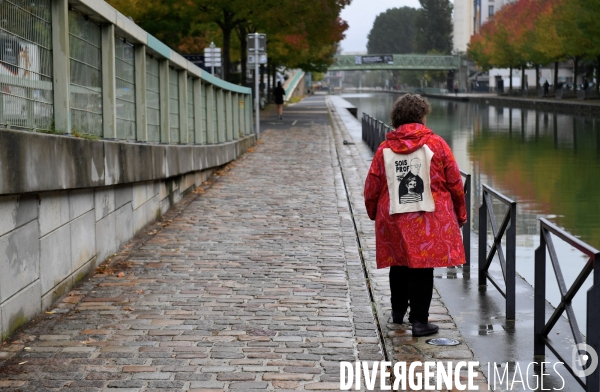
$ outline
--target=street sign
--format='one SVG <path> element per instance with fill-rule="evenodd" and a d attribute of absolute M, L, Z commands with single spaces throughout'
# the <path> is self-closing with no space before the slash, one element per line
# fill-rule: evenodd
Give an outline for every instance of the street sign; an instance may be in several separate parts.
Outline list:
<path fill-rule="evenodd" d="M 258 63 L 261 64 L 267 64 L 268 61 L 267 56 L 266 54 L 259 54 L 258 56 L 254 54 L 248 54 L 248 64 L 255 64 L 256 62 L 257 56 L 258 58 Z"/>
<path fill-rule="evenodd" d="M 266 43 L 266 34 L 255 33 L 247 34 L 247 46 L 248 54 L 247 58 L 249 64 L 254 64 L 255 102 L 255 122 L 256 120 L 255 130 L 256 138 L 258 139 L 260 135 L 260 102 L 259 79 L 259 64 L 267 64 Z"/>
<path fill-rule="evenodd" d="M 256 42 L 254 33 L 250 34 L 248 34 L 247 38 L 247 43 L 248 53 L 255 53 Z M 258 52 L 261 53 L 265 53 L 266 51 L 266 34 L 258 34 L 257 32 L 258 38 Z"/>
<path fill-rule="evenodd" d="M 355 56 L 355 65 L 381 64 L 393 64 L 393 55 L 370 55 L 368 56 Z"/>
<path fill-rule="evenodd" d="M 204 49 L 204 62 L 206 67 L 221 67 L 221 48 L 214 47 L 214 43 L 211 43 L 210 47 Z"/>

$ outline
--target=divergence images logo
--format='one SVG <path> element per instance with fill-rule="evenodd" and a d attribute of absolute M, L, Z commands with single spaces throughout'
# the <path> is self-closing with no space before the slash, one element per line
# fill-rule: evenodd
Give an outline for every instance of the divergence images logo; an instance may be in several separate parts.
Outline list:
<path fill-rule="evenodd" d="M 596 369 L 598 365 L 598 355 L 596 351 L 590 346 L 584 343 L 580 343 L 573 347 L 572 354 L 572 359 L 571 366 L 575 374 L 579 377 L 586 377 L 592 374 Z"/>

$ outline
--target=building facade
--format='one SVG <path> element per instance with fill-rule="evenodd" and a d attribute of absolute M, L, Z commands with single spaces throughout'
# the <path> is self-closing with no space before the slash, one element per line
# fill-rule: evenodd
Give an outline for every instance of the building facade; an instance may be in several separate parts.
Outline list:
<path fill-rule="evenodd" d="M 475 13 L 474 0 L 455 0 L 454 3 L 453 26 L 454 24 L 453 33 L 453 50 L 458 53 L 467 51 L 467 45 L 469 42 L 471 37 L 474 33 L 475 21 Z"/>

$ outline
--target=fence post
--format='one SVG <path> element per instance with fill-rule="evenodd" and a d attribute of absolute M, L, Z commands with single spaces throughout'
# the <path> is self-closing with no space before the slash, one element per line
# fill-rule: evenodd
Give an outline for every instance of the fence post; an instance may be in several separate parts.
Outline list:
<path fill-rule="evenodd" d="M 479 209 L 479 225 L 478 229 L 479 237 L 478 262 L 478 282 L 479 286 L 486 286 L 486 278 L 484 270 L 486 262 L 487 248 L 487 206 L 485 197 L 486 193 L 485 188 L 482 191 L 482 204 Z"/>
<path fill-rule="evenodd" d="M 170 102 L 169 73 L 169 62 L 167 59 L 159 60 L 159 80 L 160 102 L 159 104 L 160 108 L 160 143 L 170 143 L 170 113 L 169 106 Z"/>
<path fill-rule="evenodd" d="M 102 126 L 103 138 L 108 139 L 116 139 L 118 136 L 116 126 L 116 112 L 115 108 L 116 100 L 115 55 L 115 29 L 113 24 L 102 25 L 101 34 L 101 49 L 102 57 L 101 61 L 102 65 Z"/>
<path fill-rule="evenodd" d="M 225 112 L 226 134 L 226 141 L 231 141 L 234 139 L 233 124 L 233 114 L 232 95 L 231 91 L 227 91 L 224 93 L 225 107 Z"/>
<path fill-rule="evenodd" d="M 515 320 L 516 312 L 515 304 L 516 300 L 515 296 L 516 296 L 515 278 L 516 272 L 516 203 L 511 203 L 510 207 L 510 225 L 507 230 L 506 247 L 507 245 L 506 260 L 506 320 Z"/>
<path fill-rule="evenodd" d="M 465 200 L 467 215 L 467 220 L 466 224 L 462 227 L 463 237 L 463 246 L 465 251 L 466 261 L 466 265 L 469 266 L 471 265 L 470 242 L 471 236 L 470 238 L 471 209 L 471 174 L 465 174 L 465 182 L 464 187 L 465 193 Z"/>
<path fill-rule="evenodd" d="M 593 256 L 593 286 L 587 291 L 587 310 L 586 333 L 586 344 L 590 346 L 598 354 L 600 354 L 600 331 L 598 327 L 600 324 L 600 312 L 597 310 L 600 309 L 600 253 Z M 586 378 L 586 392 L 596 392 L 600 390 L 600 366 L 597 366 L 595 370 Z M 591 365 L 591 354 L 587 364 L 587 366 Z"/>
<path fill-rule="evenodd" d="M 202 83 L 201 79 L 193 79 L 194 111 L 194 129 L 195 135 L 194 140 L 195 144 L 205 144 L 203 128 L 204 124 L 205 124 L 204 119 L 205 114 L 202 110 Z"/>
<path fill-rule="evenodd" d="M 206 142 L 209 144 L 216 144 L 215 130 L 214 123 L 215 123 L 214 116 L 214 103 L 215 105 L 214 96 L 215 92 L 212 84 L 206 84 L 206 103 L 206 121 L 207 137 Z"/>
<path fill-rule="evenodd" d="M 545 348 L 544 337 L 541 335 L 545 325 L 546 279 L 546 242 L 544 234 L 544 226 L 540 221 L 540 243 L 538 247 L 535 251 L 535 264 L 534 287 L 534 355 L 543 361 L 545 356 Z"/>
<path fill-rule="evenodd" d="M 54 128 L 67 133 L 71 133 L 70 107 L 70 96 L 69 92 L 70 76 L 70 62 L 69 31 L 68 0 L 51 0 L 52 24 L 52 51 L 53 73 L 53 102 Z"/>
<path fill-rule="evenodd" d="M 146 50 L 146 45 L 134 45 L 135 90 L 136 141 L 140 142 L 148 142 L 147 116 L 147 87 Z"/>
<path fill-rule="evenodd" d="M 188 144 L 189 142 L 188 120 L 187 113 L 187 70 L 180 70 L 177 72 L 178 78 L 178 93 L 179 115 L 179 144 Z"/>
<path fill-rule="evenodd" d="M 223 88 L 216 89 L 216 96 L 217 100 L 216 104 L 217 110 L 217 142 L 222 143 L 227 140 L 226 135 L 227 129 L 226 131 L 225 110 L 225 94 Z"/>

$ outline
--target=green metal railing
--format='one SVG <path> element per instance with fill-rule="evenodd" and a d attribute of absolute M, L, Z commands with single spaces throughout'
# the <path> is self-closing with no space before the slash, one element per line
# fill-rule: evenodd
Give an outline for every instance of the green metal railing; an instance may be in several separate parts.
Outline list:
<path fill-rule="evenodd" d="M 205 72 L 141 29 L 133 22 L 101 0 L 93 0 L 85 2 L 62 0 L 0 0 L 0 14 L 4 16 L 0 28 L 0 128 L 53 133 L 57 134 L 94 135 L 101 138 L 172 144 L 210 144 L 228 142 L 253 133 L 250 89 L 226 82 Z"/>

